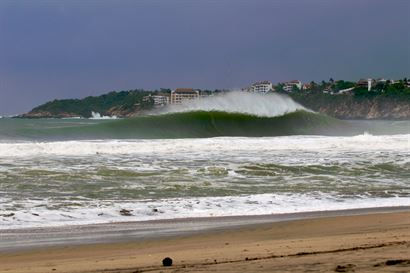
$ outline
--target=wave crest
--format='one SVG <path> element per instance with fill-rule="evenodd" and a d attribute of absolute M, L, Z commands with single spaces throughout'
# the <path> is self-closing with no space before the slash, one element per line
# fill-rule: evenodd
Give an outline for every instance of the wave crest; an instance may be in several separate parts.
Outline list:
<path fill-rule="evenodd" d="M 201 98 L 197 100 L 188 101 L 180 105 L 170 105 L 158 113 L 164 114 L 180 112 L 201 111 L 215 111 L 233 113 L 240 113 L 253 115 L 263 117 L 272 117 L 281 116 L 293 112 L 303 110 L 308 111 L 303 106 L 293 101 L 290 97 L 275 93 L 267 94 L 262 94 L 239 91 L 234 91 L 219 95 Z"/>

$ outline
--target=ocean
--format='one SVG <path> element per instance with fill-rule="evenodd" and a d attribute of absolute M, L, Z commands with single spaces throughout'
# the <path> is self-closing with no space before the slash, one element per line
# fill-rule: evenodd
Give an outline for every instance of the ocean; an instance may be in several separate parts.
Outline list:
<path fill-rule="evenodd" d="M 0 229 L 11 229 L 167 219 L 251 215 L 263 215 L 363 208 L 410 206 L 410 121 L 343 121 L 312 112 L 284 97 L 276 95 L 255 95 L 238 93 L 201 100 L 145 116 L 126 119 L 30 119 L 0 118 Z"/>

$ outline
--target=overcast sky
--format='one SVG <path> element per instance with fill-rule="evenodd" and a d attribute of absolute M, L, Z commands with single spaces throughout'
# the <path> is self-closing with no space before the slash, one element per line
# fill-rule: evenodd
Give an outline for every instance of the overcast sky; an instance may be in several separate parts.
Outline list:
<path fill-rule="evenodd" d="M 78 98 L 105 93 L 114 90 L 170 88 L 183 87 L 210 88 L 240 88 L 259 80 L 283 81 L 298 79 L 303 81 L 337 79 L 357 80 L 362 77 L 377 77 L 402 78 L 410 75 L 410 0 L 295 0 L 150 0 L 144 1 L 110 0 L 48 0 L 0 0 L 0 115 L 22 113 L 37 105 L 56 98 Z"/>

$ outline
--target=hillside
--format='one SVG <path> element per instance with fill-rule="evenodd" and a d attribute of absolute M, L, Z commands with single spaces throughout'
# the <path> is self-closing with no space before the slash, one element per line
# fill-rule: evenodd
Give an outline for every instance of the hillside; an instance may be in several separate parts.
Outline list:
<path fill-rule="evenodd" d="M 410 119 L 410 95 L 407 93 L 370 93 L 359 89 L 355 92 L 351 93 L 334 95 L 320 92 L 308 92 L 304 91 L 285 93 L 305 107 L 324 114 L 341 119 Z M 143 99 L 146 95 L 158 93 L 159 91 L 132 90 L 128 91 L 112 92 L 104 95 L 93 97 L 87 97 L 83 99 L 76 99 L 56 100 L 48 102 L 33 109 L 29 112 L 20 116 L 26 118 L 58 118 L 79 117 L 90 118 L 92 112 L 97 112 L 103 115 L 123 117 L 129 117 L 141 115 L 153 108 L 153 101 Z M 165 89 L 160 92 L 170 92 Z"/>
<path fill-rule="evenodd" d="M 115 92 L 115 91 L 99 96 L 92 96 L 81 99 L 72 99 L 56 100 L 48 102 L 33 109 L 29 112 L 20 116 L 27 118 L 58 118 L 81 117 L 87 118 L 91 117 L 92 112 L 97 112 L 103 115 L 115 115 L 119 116 L 138 115 L 139 113 L 152 108 L 152 103 L 143 101 L 143 97 L 151 93 L 147 91 L 137 89 L 135 90 Z"/>

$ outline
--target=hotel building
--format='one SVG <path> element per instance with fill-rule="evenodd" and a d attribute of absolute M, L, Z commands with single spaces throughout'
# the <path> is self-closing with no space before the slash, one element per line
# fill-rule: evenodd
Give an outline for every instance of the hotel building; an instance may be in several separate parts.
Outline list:
<path fill-rule="evenodd" d="M 186 101 L 197 99 L 200 97 L 199 93 L 200 92 L 191 88 L 178 88 L 175 90 L 171 91 L 170 103 L 173 104 L 180 104 Z"/>

